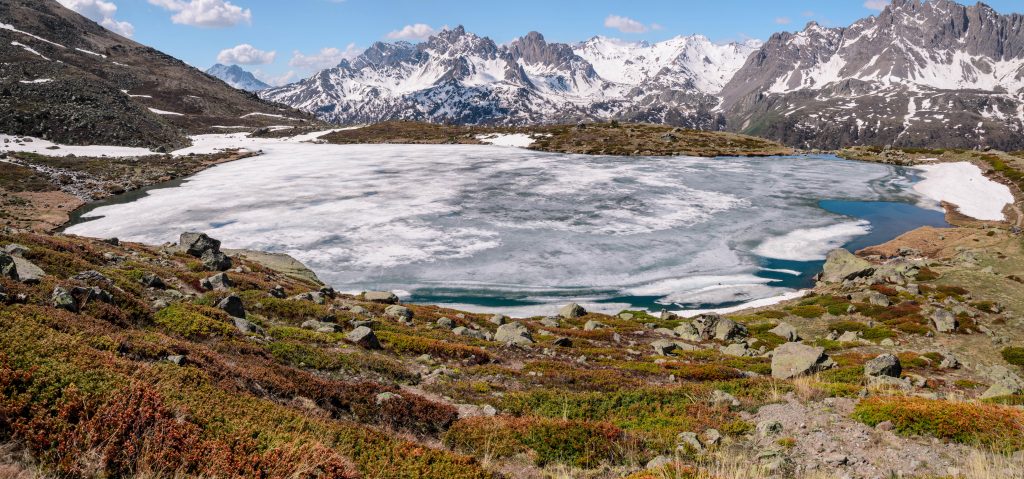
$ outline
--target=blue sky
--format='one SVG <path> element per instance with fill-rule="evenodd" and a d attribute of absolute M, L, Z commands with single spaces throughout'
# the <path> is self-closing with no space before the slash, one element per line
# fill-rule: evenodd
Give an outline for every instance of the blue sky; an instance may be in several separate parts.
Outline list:
<path fill-rule="evenodd" d="M 718 42 L 768 37 L 775 31 L 801 29 L 810 19 L 828 26 L 845 26 L 862 17 L 877 13 L 885 0 L 719 0 L 712 2 L 687 0 L 315 0 L 57 0 L 108 27 L 204 69 L 217 62 L 238 63 L 272 84 L 294 81 L 352 55 L 376 41 L 415 40 L 447 26 L 463 25 L 470 31 L 504 43 L 535 29 L 551 41 L 574 42 L 601 35 L 626 39 L 655 41 L 699 32 Z M 988 0 L 988 4 L 1001 13 L 1024 11 L 1022 0 Z"/>

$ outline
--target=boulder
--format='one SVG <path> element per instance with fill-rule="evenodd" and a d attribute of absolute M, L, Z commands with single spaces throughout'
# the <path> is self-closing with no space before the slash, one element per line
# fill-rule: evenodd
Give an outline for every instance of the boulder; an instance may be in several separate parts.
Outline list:
<path fill-rule="evenodd" d="M 14 257 L 24 257 L 24 255 L 30 252 L 29 248 L 19 244 L 11 243 L 3 248 L 3 252 L 4 252 Z"/>
<path fill-rule="evenodd" d="M 554 340 L 552 344 L 556 346 L 563 347 L 572 347 L 573 344 L 571 339 L 566 337 L 559 337 Z"/>
<path fill-rule="evenodd" d="M 899 377 L 902 371 L 902 367 L 899 358 L 892 354 L 882 354 L 866 362 L 864 366 L 864 373 L 868 376 L 880 376 Z"/>
<path fill-rule="evenodd" d="M 164 289 L 166 286 L 160 277 L 153 273 L 146 273 L 140 279 L 140 283 L 144 286 L 148 288 L 160 289 Z"/>
<path fill-rule="evenodd" d="M 246 312 L 241 298 L 235 295 L 230 295 L 221 300 L 216 306 L 231 316 L 238 318 L 246 318 Z"/>
<path fill-rule="evenodd" d="M 366 349 L 380 349 L 381 346 L 373 331 L 369 327 L 362 326 L 354 329 L 345 336 L 347 340 Z"/>
<path fill-rule="evenodd" d="M 11 256 L 17 272 L 17 278 L 20 282 L 30 284 L 38 284 L 46 272 L 30 261 L 19 256 Z"/>
<path fill-rule="evenodd" d="M 736 357 L 749 357 L 757 355 L 753 350 L 752 351 L 746 343 L 742 342 L 740 343 L 734 343 L 720 348 L 721 352 L 726 355 Z"/>
<path fill-rule="evenodd" d="M 992 367 L 987 373 L 988 378 L 992 380 L 991 386 L 982 394 L 981 398 L 985 399 L 1002 396 L 1013 395 L 1024 393 L 1024 380 L 1014 372 L 1002 366 L 996 366 Z"/>
<path fill-rule="evenodd" d="M 888 296 L 879 292 L 871 292 L 868 296 L 868 300 L 870 304 L 877 306 L 886 307 L 890 306 L 890 301 Z"/>
<path fill-rule="evenodd" d="M 714 326 L 714 339 L 722 341 L 730 341 L 744 338 L 748 336 L 748 331 L 745 326 L 727 318 L 720 318 Z"/>
<path fill-rule="evenodd" d="M 720 445 L 723 438 L 722 434 L 716 429 L 712 428 L 707 428 L 704 432 L 702 439 L 703 443 L 708 446 L 716 446 Z"/>
<path fill-rule="evenodd" d="M 588 320 L 584 326 L 584 331 L 592 331 L 605 328 L 607 326 L 595 320 Z"/>
<path fill-rule="evenodd" d="M 221 242 L 218 240 L 211 238 L 204 233 L 196 232 L 184 232 L 179 237 L 179 246 L 185 253 L 197 258 L 201 258 L 207 251 L 220 251 Z"/>
<path fill-rule="evenodd" d="M 704 445 L 695 432 L 682 432 L 677 435 L 677 440 L 678 448 L 684 450 L 681 452 L 698 452 L 704 450 Z"/>
<path fill-rule="evenodd" d="M 675 342 L 668 340 L 663 339 L 661 340 L 657 340 L 651 343 L 651 346 L 656 354 L 664 356 L 668 355 L 677 349 L 677 346 Z"/>
<path fill-rule="evenodd" d="M 487 333 L 480 331 L 474 330 L 463 326 L 459 326 L 452 329 L 452 333 L 456 335 L 470 337 L 483 340 L 488 340 L 490 339 Z"/>
<path fill-rule="evenodd" d="M 213 271 L 226 271 L 232 267 L 232 260 L 222 252 L 218 251 L 207 251 L 200 257 L 205 269 Z"/>
<path fill-rule="evenodd" d="M 511 322 L 498 327 L 494 336 L 494 340 L 501 343 L 506 343 L 524 345 L 533 344 L 534 342 L 531 334 L 526 326 L 519 322 Z"/>
<path fill-rule="evenodd" d="M 5 252 L 0 252 L 0 276 L 15 280 L 19 280 L 17 267 L 12 256 Z"/>
<path fill-rule="evenodd" d="M 780 434 L 783 430 L 783 426 L 781 422 L 773 420 L 760 421 L 756 426 L 756 430 L 759 436 L 764 437 L 771 437 Z"/>
<path fill-rule="evenodd" d="M 700 333 L 694 325 L 690 323 L 683 323 L 672 330 L 679 338 L 684 340 L 698 342 L 702 340 Z"/>
<path fill-rule="evenodd" d="M 768 332 L 784 338 L 789 342 L 799 341 L 801 338 L 795 327 L 787 323 L 782 322 Z"/>
<path fill-rule="evenodd" d="M 491 316 L 487 321 L 491 323 L 499 326 L 505 324 L 508 320 L 507 316 L 500 314 L 496 314 Z"/>
<path fill-rule="evenodd" d="M 406 307 L 398 305 L 391 305 L 385 308 L 385 316 L 401 321 L 410 320 L 413 318 L 413 312 Z"/>
<path fill-rule="evenodd" d="M 586 315 L 587 313 L 585 309 L 576 303 L 570 303 L 559 309 L 558 314 L 561 318 L 572 319 L 580 317 Z"/>
<path fill-rule="evenodd" d="M 200 285 L 207 290 L 221 290 L 230 288 L 234 285 L 226 273 L 221 272 L 200 281 Z"/>
<path fill-rule="evenodd" d="M 779 379 L 788 379 L 803 375 L 810 374 L 834 367 L 834 362 L 824 353 L 824 348 L 811 346 L 794 342 L 790 342 L 778 346 L 773 353 L 771 367 L 773 377 Z"/>
<path fill-rule="evenodd" d="M 51 303 L 53 307 L 66 310 L 72 312 L 78 312 L 78 303 L 73 295 L 63 287 L 58 286 L 53 289 L 51 296 Z"/>
<path fill-rule="evenodd" d="M 652 471 L 659 470 L 668 466 L 674 463 L 674 459 L 670 456 L 666 455 L 659 455 L 652 459 L 646 463 L 645 468 Z"/>
<path fill-rule="evenodd" d="M 722 407 L 731 408 L 740 406 L 740 401 L 732 395 L 721 390 L 716 389 L 712 392 L 710 400 L 711 404 L 716 407 Z"/>
<path fill-rule="evenodd" d="M 544 318 L 539 321 L 541 325 L 550 328 L 560 328 L 560 322 L 558 316 L 549 316 Z"/>
<path fill-rule="evenodd" d="M 856 331 L 846 331 L 837 337 L 836 341 L 847 343 L 852 343 L 860 341 L 862 332 Z"/>
<path fill-rule="evenodd" d="M 448 329 L 453 329 L 455 326 L 455 322 L 449 318 L 445 317 L 440 317 L 436 322 L 437 326 Z"/>
<path fill-rule="evenodd" d="M 956 317 L 948 310 L 939 308 L 935 310 L 931 316 L 931 322 L 937 332 L 946 333 L 951 333 L 956 331 L 958 327 L 958 322 Z"/>
<path fill-rule="evenodd" d="M 287 294 L 283 286 L 279 285 L 275 285 L 274 287 L 270 289 L 269 294 L 272 297 L 280 299 L 283 299 L 287 297 Z"/>
<path fill-rule="evenodd" d="M 396 304 L 399 300 L 398 296 L 389 291 L 369 291 L 363 293 L 363 298 L 365 301 L 384 304 Z"/>
<path fill-rule="evenodd" d="M 846 280 L 850 280 L 862 277 L 871 276 L 875 270 L 874 266 L 869 262 L 863 259 L 857 257 L 845 249 L 839 248 L 831 251 L 827 254 L 825 263 L 820 278 L 821 281 L 827 283 L 840 283 Z"/>
<path fill-rule="evenodd" d="M 239 317 L 233 317 L 232 320 L 237 330 L 243 334 L 250 335 L 264 335 L 264 331 L 261 327 L 254 324 L 245 318 Z"/>

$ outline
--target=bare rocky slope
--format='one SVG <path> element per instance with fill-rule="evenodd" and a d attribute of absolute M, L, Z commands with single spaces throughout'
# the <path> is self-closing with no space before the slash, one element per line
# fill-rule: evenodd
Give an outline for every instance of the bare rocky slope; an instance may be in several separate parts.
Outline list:
<path fill-rule="evenodd" d="M 177 147 L 188 143 L 187 134 L 210 131 L 213 126 L 243 126 L 250 128 L 273 124 L 292 124 L 306 122 L 312 117 L 282 105 L 276 105 L 234 88 L 166 54 L 118 35 L 51 0 L 0 0 L 0 132 L 41 137 L 66 144 L 108 144 L 152 147 Z"/>

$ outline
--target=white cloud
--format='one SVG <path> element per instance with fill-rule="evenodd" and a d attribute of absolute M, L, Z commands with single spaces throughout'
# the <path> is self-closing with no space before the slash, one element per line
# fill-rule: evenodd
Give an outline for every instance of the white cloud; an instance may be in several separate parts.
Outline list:
<path fill-rule="evenodd" d="M 254 65 L 267 64 L 272 63 L 276 56 L 276 51 L 264 51 L 256 48 L 249 44 L 240 44 L 232 48 L 221 50 L 217 57 L 217 62 L 225 64 Z"/>
<path fill-rule="evenodd" d="M 863 5 L 868 9 L 881 11 L 889 4 L 889 0 L 866 0 Z"/>
<path fill-rule="evenodd" d="M 114 19 L 118 7 L 112 2 L 101 0 L 58 0 L 62 5 L 98 23 L 107 29 L 126 37 L 131 37 L 134 33 L 134 27 L 131 23 Z"/>
<path fill-rule="evenodd" d="M 387 34 L 387 38 L 391 39 L 412 40 L 425 40 L 436 32 L 436 30 L 427 24 L 419 23 L 411 25 L 405 25 L 402 29 L 393 31 Z"/>
<path fill-rule="evenodd" d="M 151 4 L 159 6 L 174 13 L 171 18 L 174 23 L 202 27 L 225 27 L 232 26 L 242 23 L 251 24 L 252 16 L 250 9 L 240 7 L 225 0 L 148 0 Z"/>
<path fill-rule="evenodd" d="M 609 15 L 604 21 L 604 27 L 616 29 L 624 33 L 643 33 L 649 30 L 648 26 L 638 21 L 631 18 L 615 15 Z"/>
<path fill-rule="evenodd" d="M 322 49 L 316 54 L 306 55 L 299 51 L 294 51 L 288 66 L 302 70 L 312 71 L 313 70 L 320 70 L 336 66 L 342 60 L 351 60 L 360 54 L 362 50 L 356 47 L 355 43 L 349 43 L 344 50 L 331 47 Z"/>
<path fill-rule="evenodd" d="M 774 21 L 776 22 L 774 23 L 781 25 L 785 25 L 791 23 L 791 19 L 787 17 L 776 17 Z"/>
<path fill-rule="evenodd" d="M 290 70 L 282 75 L 275 76 L 266 74 L 260 70 L 251 71 L 255 77 L 267 84 L 273 86 L 281 86 L 289 83 L 296 77 L 296 73 Z"/>

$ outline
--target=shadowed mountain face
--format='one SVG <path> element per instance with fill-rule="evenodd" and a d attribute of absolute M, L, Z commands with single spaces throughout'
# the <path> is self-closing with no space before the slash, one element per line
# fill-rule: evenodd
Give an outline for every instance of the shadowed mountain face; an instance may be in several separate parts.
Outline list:
<path fill-rule="evenodd" d="M 0 0 L 0 132 L 44 137 L 57 142 L 77 144 L 99 143 L 134 146 L 159 147 L 181 146 L 188 143 L 187 134 L 210 131 L 212 126 L 244 125 L 253 127 L 286 121 L 266 115 L 280 115 L 298 120 L 307 116 L 283 106 L 266 102 L 249 93 L 238 90 L 168 55 L 120 36 L 51 0 Z"/>
<path fill-rule="evenodd" d="M 963 6 L 949 0 L 896 0 L 877 16 L 867 17 L 845 28 L 825 28 L 813 23 L 798 33 L 776 33 L 753 55 L 722 90 L 723 108 L 733 129 L 778 139 L 792 145 L 830 148 L 853 144 L 891 144 L 903 146 L 991 147 L 1016 150 L 1024 145 L 1020 132 L 1024 115 L 1024 15 L 1000 15 L 986 5 Z"/>

